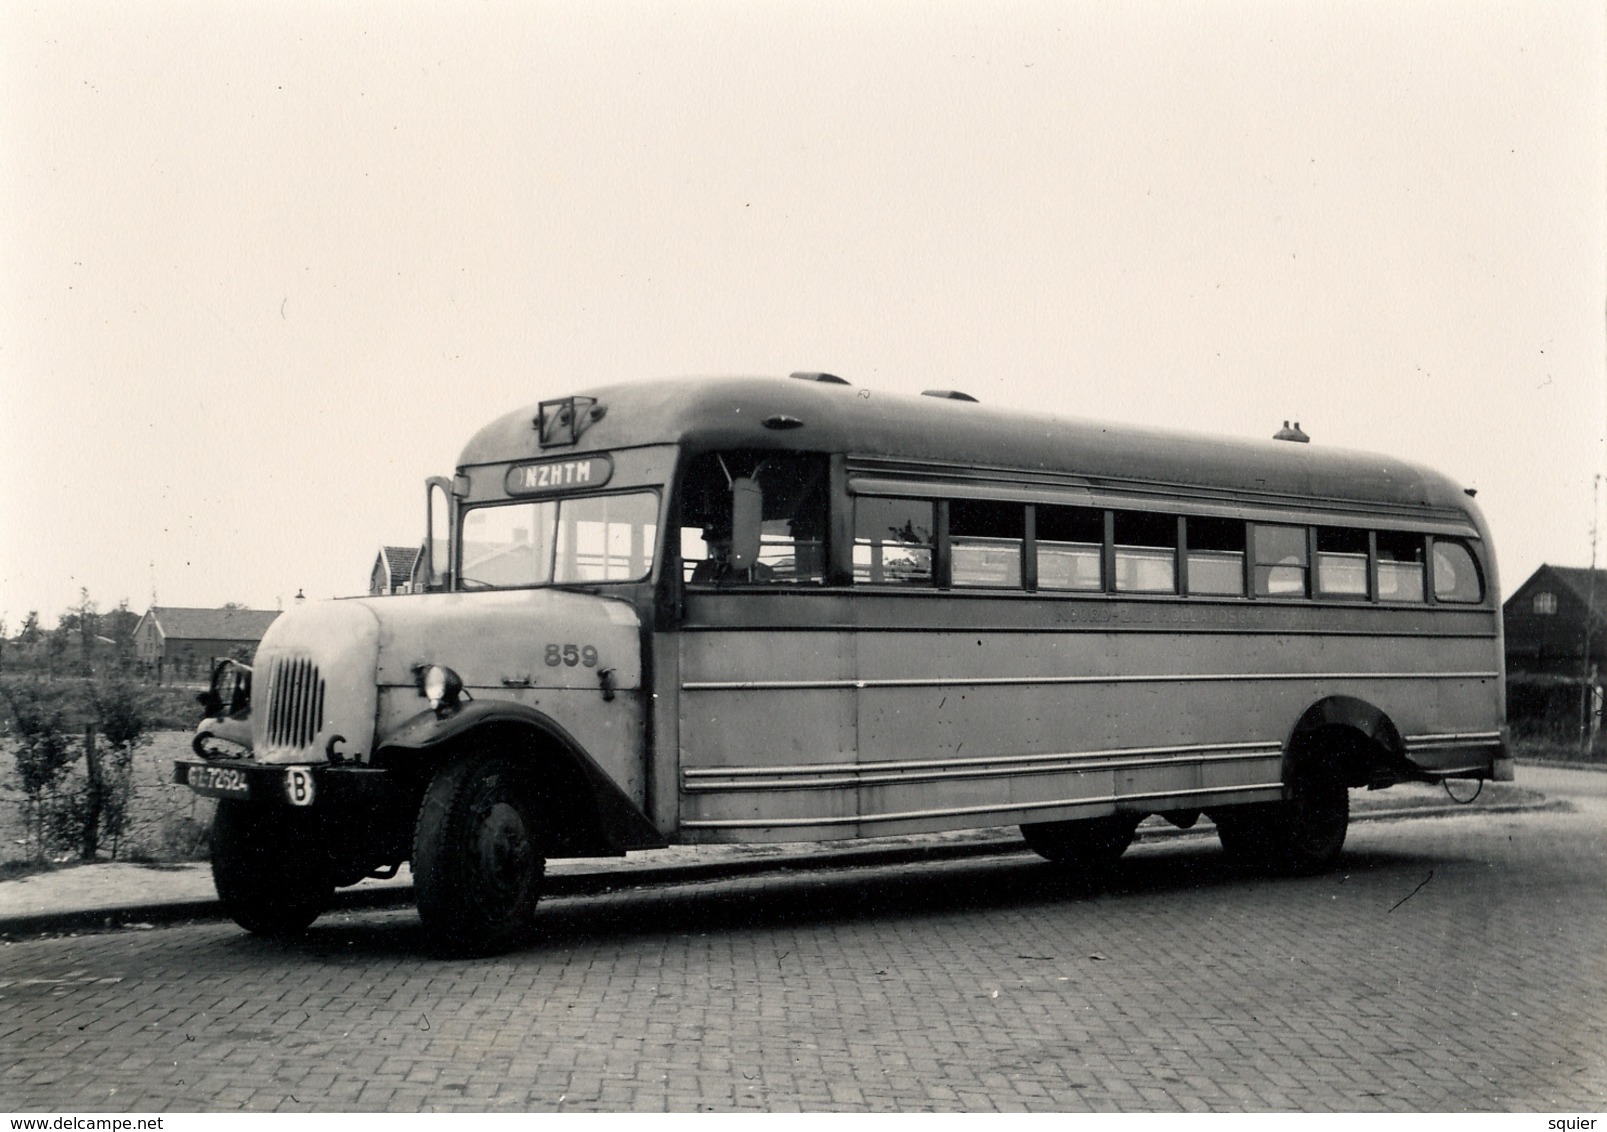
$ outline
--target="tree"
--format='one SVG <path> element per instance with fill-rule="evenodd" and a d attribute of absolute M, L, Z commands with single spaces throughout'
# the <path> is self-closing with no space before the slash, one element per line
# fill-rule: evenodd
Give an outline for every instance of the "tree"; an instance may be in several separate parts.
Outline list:
<path fill-rule="evenodd" d="M 77 617 L 77 628 L 80 640 L 82 672 L 86 675 L 92 675 L 95 645 L 99 630 L 100 619 L 97 604 L 90 596 L 87 587 L 81 587 L 79 604 L 76 609 Z"/>
<path fill-rule="evenodd" d="M 53 678 L 56 673 L 58 665 L 64 661 L 70 645 L 70 628 L 58 625 L 56 629 L 49 631 L 45 634 L 45 645 L 48 674 Z"/>
<path fill-rule="evenodd" d="M 9 627 L 5 618 L 0 617 L 0 672 L 3 672 L 3 652 L 7 639 L 7 635 Z"/>
<path fill-rule="evenodd" d="M 118 609 L 104 615 L 101 620 L 101 634 L 112 641 L 114 653 L 118 667 L 125 670 L 133 663 L 135 654 L 134 632 L 140 620 L 140 615 L 132 612 L 126 598 L 119 602 Z"/>
<path fill-rule="evenodd" d="M 42 631 L 39 624 L 38 610 L 30 610 L 26 616 L 18 637 L 18 644 L 28 646 L 36 645 L 42 637 Z"/>

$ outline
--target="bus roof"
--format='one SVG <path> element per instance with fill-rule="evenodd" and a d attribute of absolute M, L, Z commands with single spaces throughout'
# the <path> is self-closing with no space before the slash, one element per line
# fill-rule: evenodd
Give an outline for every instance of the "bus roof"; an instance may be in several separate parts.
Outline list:
<path fill-rule="evenodd" d="M 1075 478 L 1098 484 L 1168 488 L 1450 511 L 1476 518 L 1477 510 L 1454 481 L 1425 467 L 1379 455 L 1278 440 L 1242 440 L 1029 413 L 944 397 L 898 395 L 826 381 L 757 377 L 675 379 L 599 387 L 575 394 L 583 427 L 575 443 L 542 448 L 536 426 L 538 404 L 505 415 L 479 431 L 463 450 L 459 467 L 556 457 L 658 444 L 677 444 L 693 451 L 757 448 L 829 452 L 952 469 L 981 469 Z"/>

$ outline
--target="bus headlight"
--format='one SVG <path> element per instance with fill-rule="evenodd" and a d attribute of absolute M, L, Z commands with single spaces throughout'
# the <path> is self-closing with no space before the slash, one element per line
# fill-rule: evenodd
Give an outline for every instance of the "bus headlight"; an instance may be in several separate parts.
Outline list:
<path fill-rule="evenodd" d="M 416 671 L 421 695 L 427 699 L 432 709 L 439 713 L 445 710 L 457 708 L 463 692 L 463 682 L 457 673 L 444 665 L 419 665 Z"/>

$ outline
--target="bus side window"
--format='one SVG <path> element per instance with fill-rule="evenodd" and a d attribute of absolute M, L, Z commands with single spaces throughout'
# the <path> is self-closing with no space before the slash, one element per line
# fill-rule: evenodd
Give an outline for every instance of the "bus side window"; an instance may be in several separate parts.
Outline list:
<path fill-rule="evenodd" d="M 861 496 L 855 500 L 853 561 L 854 579 L 856 583 L 932 585 L 933 581 L 933 556 L 935 544 L 935 506 L 929 501 Z"/>
<path fill-rule="evenodd" d="M 1103 587 L 1102 564 L 1104 529 L 1104 513 L 1098 509 L 1038 504 L 1036 511 L 1036 544 L 1038 589 L 1100 592 Z"/>
<path fill-rule="evenodd" d="M 1307 531 L 1305 527 L 1279 525 L 1255 524 L 1254 529 L 1255 563 L 1255 590 L 1259 596 L 1305 596 L 1307 592 Z"/>
<path fill-rule="evenodd" d="M 827 459 L 820 454 L 735 450 L 701 455 L 691 460 L 682 479 L 678 539 L 684 582 L 698 585 L 795 584 L 825 581 L 825 535 L 828 505 Z M 735 569 L 729 561 L 732 532 L 732 482 L 743 477 L 756 482 L 762 494 L 763 508 L 758 559 L 749 569 Z"/>
<path fill-rule="evenodd" d="M 1245 596 L 1244 568 L 1246 541 L 1246 525 L 1243 520 L 1206 517 L 1186 519 L 1187 561 L 1187 588 L 1191 595 Z"/>
<path fill-rule="evenodd" d="M 1425 567 L 1424 536 L 1407 532 L 1379 531 L 1376 536 L 1377 548 L 1377 564 L 1378 600 L 1382 602 L 1405 603 L 1420 603 L 1425 601 Z"/>
<path fill-rule="evenodd" d="M 1115 590 L 1124 592 L 1176 593 L 1177 521 L 1175 516 L 1117 510 L 1114 516 Z"/>
<path fill-rule="evenodd" d="M 1022 504 L 964 500 L 954 500 L 949 505 L 950 562 L 951 584 L 955 587 L 1021 588 L 1022 583 L 1022 558 L 1025 535 L 1025 508 Z"/>
<path fill-rule="evenodd" d="M 1316 583 L 1317 593 L 1322 596 L 1367 597 L 1368 537 L 1366 531 L 1340 528 L 1317 528 Z"/>
<path fill-rule="evenodd" d="M 1459 540 L 1435 538 L 1433 545 L 1434 595 L 1438 602 L 1476 604 L 1483 600 L 1483 587 L 1476 561 L 1469 547 Z"/>

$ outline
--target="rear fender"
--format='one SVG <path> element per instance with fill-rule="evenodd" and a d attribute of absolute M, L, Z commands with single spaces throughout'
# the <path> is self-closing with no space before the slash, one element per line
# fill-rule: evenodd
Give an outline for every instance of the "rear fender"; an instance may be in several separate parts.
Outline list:
<path fill-rule="evenodd" d="M 1405 743 L 1393 721 L 1377 707 L 1353 696 L 1330 696 L 1311 705 L 1298 720 L 1286 745 L 1283 772 L 1285 784 L 1290 781 L 1294 761 L 1316 759 L 1333 763 L 1349 786 L 1385 786 L 1415 777 L 1407 760 Z"/>

